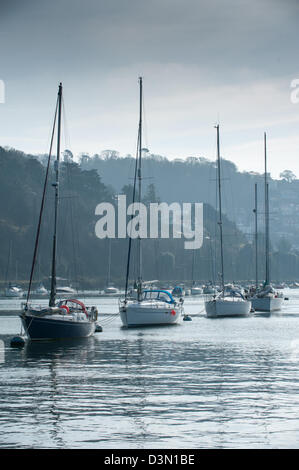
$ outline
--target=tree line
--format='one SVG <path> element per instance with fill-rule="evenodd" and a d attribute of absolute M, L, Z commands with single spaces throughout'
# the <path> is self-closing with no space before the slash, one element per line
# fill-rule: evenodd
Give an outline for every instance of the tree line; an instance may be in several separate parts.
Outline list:
<path fill-rule="evenodd" d="M 95 226 L 97 219 L 94 208 L 101 202 L 115 203 L 115 195 L 126 194 L 128 203 L 132 201 L 134 158 L 110 158 L 106 159 L 112 167 L 111 174 L 117 171 L 117 176 L 109 179 L 107 171 L 87 161 L 74 162 L 71 157 L 61 163 L 60 195 L 59 208 L 57 274 L 63 281 L 83 289 L 101 289 L 107 284 L 109 239 L 100 239 L 95 236 Z M 209 194 L 216 185 L 210 173 L 216 168 L 210 163 L 204 162 L 205 172 L 204 184 L 195 185 L 194 178 L 196 162 L 177 162 L 184 185 L 190 178 L 189 188 L 180 188 L 178 178 L 173 178 L 168 161 L 148 158 L 144 171 L 150 176 L 150 163 L 154 163 L 160 167 L 160 178 L 144 179 L 143 203 L 180 201 L 184 197 L 183 202 L 194 202 L 196 193 L 200 194 L 197 200 L 204 203 L 204 241 L 201 250 L 185 250 L 183 239 L 146 239 L 143 244 L 143 264 L 145 280 L 157 279 L 169 282 L 216 281 L 219 277 L 219 242 L 216 209 Z M 0 148 L 0 278 L 2 288 L 10 281 L 26 286 L 29 278 L 46 166 L 35 156 L 25 154 L 14 149 Z M 253 280 L 255 274 L 253 238 L 239 229 L 227 209 L 223 227 L 224 241 L 225 279 L 230 280 Z M 51 251 L 53 231 L 53 189 L 50 183 L 47 192 L 34 280 L 48 285 L 51 266 Z M 272 279 L 291 280 L 299 278 L 299 254 L 285 237 L 271 249 L 271 263 Z M 116 239 L 111 240 L 111 281 L 120 287 L 124 287 L 129 239 Z M 264 278 L 263 254 L 264 250 L 263 234 L 259 233 L 259 278 Z M 133 283 L 136 272 L 136 247 L 133 241 L 130 277 Z M 49 181 L 55 181 L 52 167 Z"/>

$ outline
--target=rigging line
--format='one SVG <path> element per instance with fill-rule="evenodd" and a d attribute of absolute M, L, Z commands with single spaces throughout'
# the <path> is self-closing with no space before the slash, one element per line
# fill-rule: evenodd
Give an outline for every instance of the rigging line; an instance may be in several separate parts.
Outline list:
<path fill-rule="evenodd" d="M 217 272 L 216 263 L 217 265 L 217 243 L 216 239 L 217 225 L 217 217 L 215 216 L 211 219 L 211 226 L 210 233 L 207 234 L 210 236 L 210 242 L 209 242 L 211 270 L 212 273 Z M 207 203 L 211 208 L 212 211 L 215 211 L 215 215 L 217 213 L 218 205 L 218 201 L 217 184 L 215 184 L 216 190 L 215 192 L 214 184 L 209 184 L 207 194 Z M 215 164 L 214 160 L 209 162 L 208 173 L 208 181 L 217 181 L 217 168 L 216 171 L 216 176 L 214 179 L 215 168 Z M 214 155 L 216 152 L 216 145 L 213 141 L 212 149 L 211 153 Z M 212 274 L 212 282 L 214 286 L 216 283 L 216 277 Z"/>
<path fill-rule="evenodd" d="M 216 285 L 218 278 L 217 271 L 218 273 L 218 265 L 219 261 L 218 250 L 218 238 L 217 234 L 218 230 L 217 224 L 218 216 L 218 187 L 217 183 L 218 175 L 218 169 L 216 161 L 214 156 L 210 161 L 209 170 L 209 181 L 215 181 L 215 185 L 209 185 L 208 192 L 208 202 L 211 208 L 214 213 L 214 216 L 210 223 L 211 228 L 211 232 L 213 234 L 210 246 L 212 271 L 215 273 L 215 277 L 212 285 Z M 211 146 L 211 155 L 216 155 L 217 146 L 214 140 Z"/>
<path fill-rule="evenodd" d="M 68 202 L 70 216 L 71 234 L 72 243 L 73 257 L 73 262 L 74 276 L 76 284 L 76 289 L 78 294 L 78 275 L 76 251 L 76 246 L 75 246 L 77 243 L 78 253 L 79 251 L 79 239 L 77 229 L 76 231 L 77 226 L 74 225 L 74 209 L 72 199 L 71 197 Z M 71 180 L 69 168 L 69 166 L 67 163 L 66 167 L 67 183 L 70 189 L 71 185 Z"/>
<path fill-rule="evenodd" d="M 57 229 L 59 209 L 59 169 L 60 159 L 61 137 L 61 110 L 62 88 L 62 84 L 60 81 L 58 92 L 58 111 L 57 134 L 57 149 L 55 162 L 54 164 L 55 182 L 52 186 L 54 187 L 55 191 L 54 218 L 54 225 L 52 247 L 51 279 L 51 288 L 49 302 L 49 307 L 55 307 L 56 290 L 57 292 L 56 285 L 57 287 L 56 274 L 57 242 Z"/>
<path fill-rule="evenodd" d="M 79 238 L 78 233 L 77 226 L 74 225 L 74 205 L 72 200 L 73 198 L 73 194 L 69 198 L 68 204 L 70 216 L 71 234 L 72 243 L 73 259 L 73 273 L 76 285 L 77 295 L 78 293 L 78 288 L 79 284 L 78 271 L 76 252 L 76 244 L 77 246 L 77 250 L 79 254 Z M 65 140 L 67 136 L 69 141 L 69 136 L 67 122 L 66 117 L 65 102 L 62 96 L 62 108 L 64 127 L 67 131 L 65 136 Z M 66 160 L 65 165 L 67 182 L 67 186 L 72 194 L 71 184 L 70 166 Z M 66 146 L 71 143 L 65 141 Z"/>
<path fill-rule="evenodd" d="M 45 158 L 47 159 L 43 158 L 42 162 L 43 166 L 46 166 L 45 162 L 46 163 L 48 159 L 48 150 L 50 146 L 51 142 L 52 135 L 52 131 L 51 122 L 49 124 L 49 128 L 47 136 L 47 137 L 46 141 L 45 139 L 44 152 L 42 156 L 43 157 L 47 157 Z"/>
<path fill-rule="evenodd" d="M 64 142 L 65 144 L 65 148 L 68 148 L 70 144 L 70 140 L 68 124 L 66 116 L 66 112 L 65 107 L 64 98 L 62 95 L 62 109 L 64 126 L 62 127 L 63 131 Z"/>
<path fill-rule="evenodd" d="M 129 245 L 128 249 L 127 266 L 126 273 L 125 294 L 125 300 L 127 299 L 128 283 L 130 264 L 131 249 L 132 241 L 132 236 L 131 238 L 132 230 L 132 223 L 131 225 L 130 230 Z M 137 170 L 138 166 L 138 151 L 140 139 L 140 132 L 141 130 L 139 125 L 138 131 L 137 146 L 136 152 L 135 171 L 134 176 L 133 197 L 133 204 L 135 203 L 136 193 Z M 131 219 L 132 220 L 133 219 L 133 215 L 132 214 Z"/>
<path fill-rule="evenodd" d="M 111 324 L 115 319 L 119 317 L 119 313 L 114 313 L 116 314 L 111 314 L 106 318 L 102 318 L 101 320 L 101 324 L 106 325 Z"/>
<path fill-rule="evenodd" d="M 148 148 L 148 135 L 147 122 L 145 106 L 144 92 L 143 90 L 142 97 L 142 105 L 143 123 L 143 139 L 145 146 L 145 148 Z"/>
<path fill-rule="evenodd" d="M 77 261 L 76 262 L 77 257 L 75 256 L 76 250 L 76 244 L 77 246 L 78 254 L 80 250 L 78 231 L 75 230 L 74 219 L 74 206 L 71 200 L 75 197 L 73 195 L 69 196 L 70 201 L 66 204 L 70 210 L 66 212 L 70 212 L 70 219 L 72 238 L 73 263 L 73 273 L 76 286 L 77 294 L 78 292 L 78 287 L 79 283 Z M 64 125 L 62 127 L 64 130 L 64 134 L 65 148 L 70 148 L 70 140 L 68 127 L 66 115 L 66 110 L 64 98 L 62 95 L 62 113 L 63 121 Z M 66 160 L 65 164 L 67 183 L 69 189 L 71 192 L 71 179 L 68 162 Z M 63 229 L 63 233 L 66 227 L 66 218 L 64 221 L 65 223 Z"/>
<path fill-rule="evenodd" d="M 205 306 L 203 309 L 196 313 L 198 313 L 199 314 L 204 312 L 205 310 Z"/>
<path fill-rule="evenodd" d="M 232 228 L 233 232 L 230 236 L 231 236 L 234 242 L 236 241 L 236 226 L 234 223 L 235 219 L 234 205 L 229 203 L 229 196 L 232 198 L 232 186 L 233 185 L 229 184 L 230 190 L 230 195 L 227 194 L 227 193 L 224 181 L 226 180 L 231 181 L 230 174 L 230 169 L 226 168 L 225 164 L 221 164 L 222 176 L 222 191 L 223 209 L 224 217 L 225 215 L 227 226 L 231 221 L 233 225 L 234 224 Z M 229 266 L 228 272 L 230 270 L 230 277 L 235 278 L 235 265 L 233 261 L 233 257 L 226 258 L 226 265 Z M 233 211 L 232 220 L 230 219 L 229 214 L 228 208 L 232 208 L 233 208 L 232 213 Z M 222 239 L 226 239 L 229 235 L 227 230 Z M 223 163 L 223 157 L 221 157 Z"/>
<path fill-rule="evenodd" d="M 8 257 L 6 273 L 5 282 L 6 287 L 9 281 L 8 279 L 9 275 L 9 271 L 11 260 L 11 253 L 12 241 L 10 240 L 9 244 Z"/>
<path fill-rule="evenodd" d="M 43 192 L 38 224 L 36 235 L 34 251 L 33 259 L 31 269 L 30 278 L 26 300 L 25 309 L 27 309 L 31 290 L 34 271 L 37 255 L 41 225 L 43 212 L 44 208 L 46 191 L 48 179 L 52 150 L 53 143 L 56 124 L 57 114 L 58 108 L 59 96 L 57 99 L 52 132 L 50 146 L 48 157 L 48 160 L 45 178 Z"/>
<path fill-rule="evenodd" d="M 218 283 L 219 279 L 219 260 L 220 258 L 218 254 L 219 250 L 218 235 L 217 233 L 218 229 L 218 213 L 219 209 L 218 204 L 218 186 L 216 182 L 215 186 L 215 207 L 214 228 L 214 258 L 215 280 L 215 284 Z M 216 178 L 215 182 L 218 178 L 218 168 L 216 163 L 215 170 L 216 174 Z"/>
<path fill-rule="evenodd" d="M 142 77 L 139 77 L 139 104 L 140 102 L 139 109 L 139 145 L 138 152 L 139 150 L 138 167 L 138 202 L 141 203 L 142 194 L 141 191 L 142 175 L 141 177 L 142 151 L 142 124 L 143 126 L 142 117 L 142 112 L 143 108 L 142 106 L 143 88 L 143 84 Z M 137 285 L 138 301 L 140 300 L 142 285 L 142 258 L 141 241 L 141 237 L 139 232 L 138 240 L 138 283 Z M 139 230 L 140 232 L 140 222 L 139 224 Z"/>
<path fill-rule="evenodd" d="M 232 218 L 231 222 L 233 222 L 232 233 L 232 241 L 234 242 L 234 246 L 238 246 L 238 240 L 240 240 L 240 237 L 244 236 L 244 233 L 238 233 L 238 229 L 237 222 L 238 224 L 237 216 L 236 205 L 235 203 L 236 199 L 234 196 L 234 189 L 233 184 L 229 184 L 229 186 L 231 201 L 230 206 L 232 214 Z M 238 270 L 237 265 L 235 261 L 236 258 L 231 257 L 232 262 L 231 267 L 232 271 L 232 275 L 236 278 L 238 277 Z M 228 178 L 228 180 L 232 182 L 233 180 L 232 170 L 230 167 L 230 174 Z M 228 214 L 228 211 L 226 211 L 226 214 Z M 247 243 L 247 238 L 246 241 Z"/>
<path fill-rule="evenodd" d="M 159 240 L 158 238 L 154 240 L 154 244 L 155 262 L 155 267 L 157 278 L 158 279 L 160 279 L 160 275 L 159 262 L 160 256 L 158 256 L 160 252 Z"/>
<path fill-rule="evenodd" d="M 224 298 L 224 267 L 223 244 L 223 238 L 222 215 L 222 202 L 221 198 L 222 194 L 221 187 L 221 163 L 220 144 L 219 129 L 219 125 L 218 123 L 216 127 L 217 133 L 217 157 L 218 179 L 218 193 L 219 215 L 219 223 L 218 221 L 220 232 L 220 249 L 221 271 L 221 276 L 222 294 Z"/>

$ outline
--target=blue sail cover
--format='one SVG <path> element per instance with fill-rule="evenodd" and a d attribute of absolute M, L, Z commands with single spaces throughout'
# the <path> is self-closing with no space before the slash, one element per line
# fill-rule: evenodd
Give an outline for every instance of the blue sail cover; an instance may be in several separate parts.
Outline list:
<path fill-rule="evenodd" d="M 183 290 L 180 286 L 176 286 L 172 291 L 172 294 L 178 296 L 182 296 L 183 294 Z"/>
<path fill-rule="evenodd" d="M 165 290 L 144 290 L 143 292 L 144 296 L 144 300 L 154 299 L 156 300 L 163 301 L 169 304 L 174 304 L 175 302 L 174 298 L 172 297 L 171 293 Z"/>

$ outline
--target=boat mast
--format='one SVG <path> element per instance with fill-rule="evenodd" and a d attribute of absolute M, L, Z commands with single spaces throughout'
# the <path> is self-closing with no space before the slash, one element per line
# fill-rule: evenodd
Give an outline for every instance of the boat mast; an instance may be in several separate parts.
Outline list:
<path fill-rule="evenodd" d="M 195 284 L 194 277 L 194 273 L 195 257 L 195 250 L 193 250 L 192 259 L 192 282 L 191 286 L 192 288 Z"/>
<path fill-rule="evenodd" d="M 8 255 L 8 259 L 7 266 L 5 283 L 7 287 L 10 287 L 10 283 L 11 284 L 9 280 L 10 271 L 11 255 L 12 249 L 11 251 L 12 246 L 12 242 L 10 239 Z"/>
<path fill-rule="evenodd" d="M 108 242 L 108 266 L 107 283 L 107 287 L 111 286 L 110 285 L 111 271 L 111 240 L 109 237 Z"/>
<path fill-rule="evenodd" d="M 138 170 L 139 158 L 140 150 L 139 152 L 140 130 L 140 122 L 139 124 L 138 131 L 138 135 L 136 152 L 135 167 L 134 178 L 133 195 L 133 199 L 132 203 L 134 206 L 136 195 L 136 186 Z M 128 253 L 127 260 L 126 274 L 125 291 L 125 301 L 127 301 L 128 288 L 129 274 L 130 270 L 131 250 L 132 242 L 132 238 L 130 235 L 129 237 Z M 133 214 L 132 217 L 133 219 Z"/>
<path fill-rule="evenodd" d="M 217 155 L 218 177 L 218 185 L 219 215 L 219 219 L 218 223 L 220 231 L 220 237 L 221 269 L 221 277 L 222 295 L 224 298 L 224 267 L 223 246 L 223 242 L 222 221 L 222 213 L 221 192 L 221 171 L 220 150 L 219 128 L 219 124 L 215 125 L 217 132 Z"/>
<path fill-rule="evenodd" d="M 256 289 L 258 289 L 258 234 L 257 215 L 257 183 L 255 183 L 255 207 L 253 211 L 255 215 L 255 275 L 256 285 Z"/>
<path fill-rule="evenodd" d="M 139 208 L 141 201 L 141 183 L 142 179 L 141 172 L 142 145 L 142 77 L 139 77 L 139 86 L 140 90 L 139 99 L 139 137 L 138 160 L 138 168 L 137 172 L 138 182 L 138 196 Z M 142 291 L 142 255 L 141 242 L 140 231 L 139 229 L 138 244 L 138 278 L 137 287 L 138 301 L 142 300 L 141 299 Z"/>
<path fill-rule="evenodd" d="M 57 140 L 57 155 L 56 160 L 54 164 L 54 168 L 56 176 L 53 186 L 55 190 L 55 196 L 54 229 L 53 239 L 52 258 L 51 288 L 49 303 L 50 308 L 51 307 L 55 306 L 56 292 L 56 260 L 57 238 L 57 228 L 58 212 L 59 190 L 59 172 L 60 150 L 60 145 L 61 123 L 61 114 L 62 92 L 62 83 L 60 83 L 58 93 L 58 117 Z"/>
<path fill-rule="evenodd" d="M 268 193 L 267 170 L 267 149 L 266 136 L 266 132 L 264 132 L 264 154 L 265 172 L 264 176 L 265 188 L 265 285 L 269 285 L 270 281 L 269 270 L 269 202 Z"/>

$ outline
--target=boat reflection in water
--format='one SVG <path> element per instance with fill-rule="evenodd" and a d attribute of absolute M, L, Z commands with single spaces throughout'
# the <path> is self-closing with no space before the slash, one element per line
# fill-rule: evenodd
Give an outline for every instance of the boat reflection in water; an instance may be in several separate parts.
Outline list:
<path fill-rule="evenodd" d="M 198 303 L 186 301 L 193 323 L 184 322 L 177 328 L 171 326 L 134 329 L 120 328 L 121 322 L 119 316 L 107 327 L 105 336 L 96 334 L 88 338 L 26 343 L 22 350 L 5 347 L 5 363 L 1 368 L 1 428 L 0 447 L 5 448 L 118 448 L 174 448 L 298 448 L 299 372 L 299 321 L 298 300 L 285 304 L 284 315 L 266 318 L 253 316 L 240 319 L 233 318 L 211 321 L 203 314 L 198 314 Z M 118 315 L 118 303 L 110 298 L 106 309 Z M 10 331 L 16 320 L 9 317 Z M 8 335 L 3 339 L 8 343 Z"/>
<path fill-rule="evenodd" d="M 53 365 L 62 366 L 70 363 L 72 359 L 73 364 L 80 363 L 81 367 L 83 363 L 87 363 L 94 358 L 96 340 L 94 336 L 86 338 L 71 338 L 58 341 L 46 340 L 41 342 L 37 341 L 28 341 L 21 352 L 23 359 L 32 361 L 37 364 L 40 361 L 52 367 Z"/>

